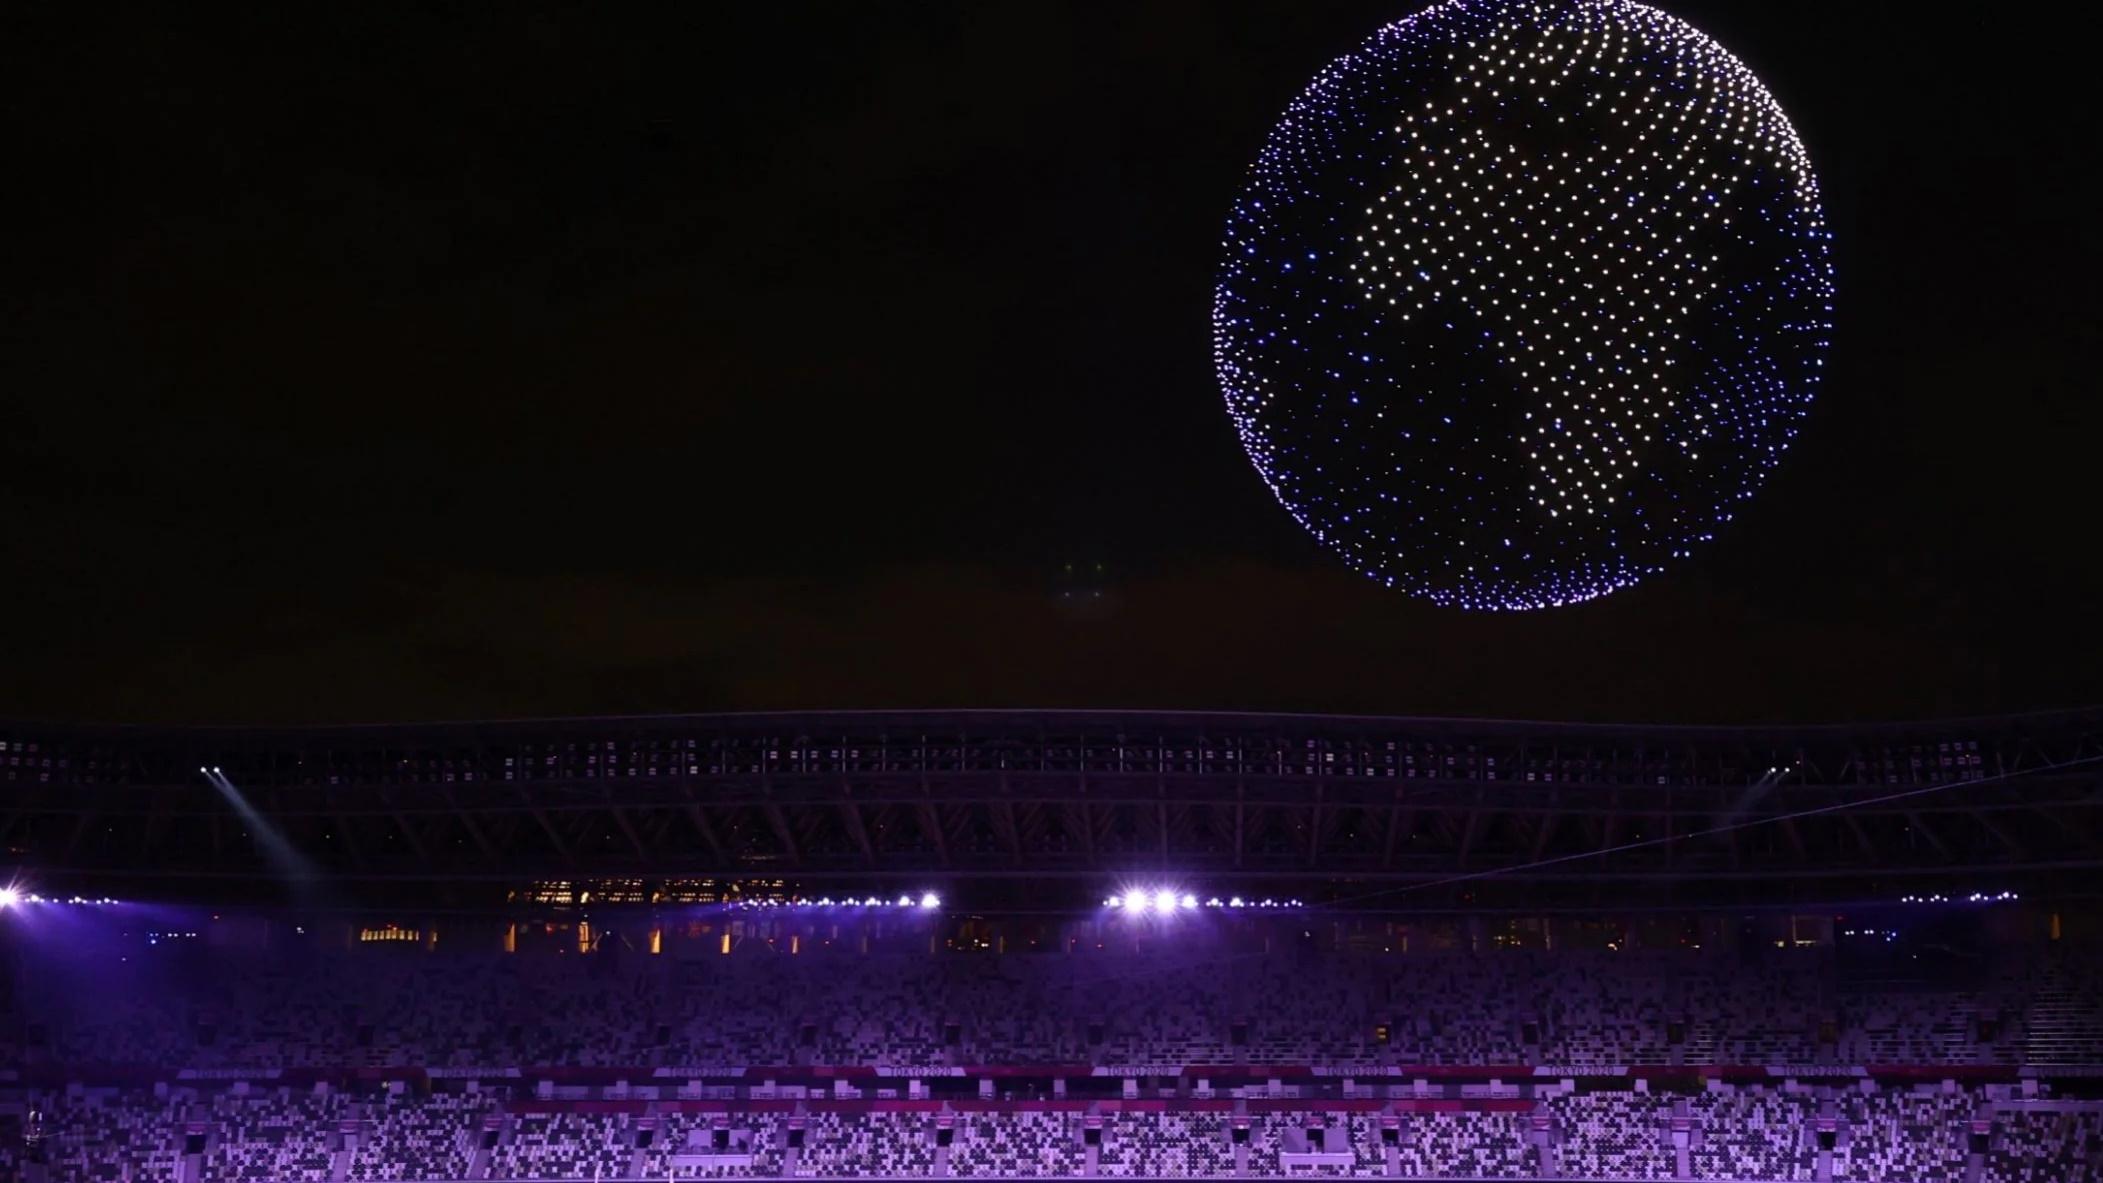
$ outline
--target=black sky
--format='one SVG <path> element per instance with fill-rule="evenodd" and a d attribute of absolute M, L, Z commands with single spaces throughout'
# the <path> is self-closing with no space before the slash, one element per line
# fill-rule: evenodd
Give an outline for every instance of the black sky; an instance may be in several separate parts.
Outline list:
<path fill-rule="evenodd" d="M 1989 9 L 1791 2 L 1670 4 L 1765 77 L 1813 152 L 1835 227 L 1840 303 L 1831 377 L 1802 444 L 1733 533 L 1651 584 L 1587 607 L 1509 617 L 1422 608 L 1351 575 L 1298 532 L 1240 455 L 1211 377 L 1206 316 L 1220 226 L 1243 169 L 1287 101 L 1319 67 L 1409 4 L 677 5 L 664 14 L 298 5 L 224 19 L 170 4 L 130 11 L 22 5 L 0 18 L 10 164 L 0 385 L 0 714 L 146 720 L 339 720 L 816 706 L 1182 706 L 1679 720 L 1882 717 L 2103 701 L 2098 525 L 2099 171 L 2091 43 Z"/>

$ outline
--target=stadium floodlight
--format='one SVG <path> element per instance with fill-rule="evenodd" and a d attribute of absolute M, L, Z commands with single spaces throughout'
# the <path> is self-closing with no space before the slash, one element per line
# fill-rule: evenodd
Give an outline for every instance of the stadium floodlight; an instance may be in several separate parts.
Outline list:
<path fill-rule="evenodd" d="M 1161 889 L 1156 891 L 1153 897 L 1153 906 L 1157 912 L 1165 914 L 1173 912 L 1178 904 L 1176 893 L 1167 889 Z"/>
<path fill-rule="evenodd" d="M 21 897 L 18 889 L 12 886 L 0 887 L 0 908 L 10 907 L 19 902 Z"/>
<path fill-rule="evenodd" d="M 920 897 L 919 906 L 923 909 L 931 909 L 938 908 L 941 904 L 941 898 L 935 893 L 929 892 Z"/>

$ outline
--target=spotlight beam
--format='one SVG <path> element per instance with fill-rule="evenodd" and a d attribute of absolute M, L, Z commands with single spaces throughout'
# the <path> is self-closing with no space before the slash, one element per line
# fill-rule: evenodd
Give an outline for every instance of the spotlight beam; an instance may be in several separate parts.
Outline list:
<path fill-rule="evenodd" d="M 308 886 L 319 878 L 318 871 L 269 820 L 253 807 L 246 797 L 218 767 L 210 767 L 199 770 L 241 818 L 272 868 L 296 888 Z"/>

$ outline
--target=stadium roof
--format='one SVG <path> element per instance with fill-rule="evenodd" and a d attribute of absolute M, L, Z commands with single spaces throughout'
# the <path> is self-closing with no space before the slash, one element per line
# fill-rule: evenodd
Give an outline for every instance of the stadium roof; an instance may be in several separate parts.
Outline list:
<path fill-rule="evenodd" d="M 851 711 L 283 728 L 0 724 L 0 838 L 9 859 L 44 881 L 106 891 L 222 896 L 267 891 L 278 876 L 260 827 L 332 880 L 378 897 L 443 888 L 462 901 L 533 878 L 787 877 L 814 884 L 885 881 L 1067 884 L 1079 900 L 1120 874 L 1172 873 L 1214 883 L 1379 886 L 1389 906 L 1603 907 L 1890 899 L 1920 888 L 2082 894 L 2103 853 L 2103 707 L 2022 715 L 1889 724 L 1669 726 L 1157 711 Z M 200 770 L 221 769 L 237 800 Z"/>

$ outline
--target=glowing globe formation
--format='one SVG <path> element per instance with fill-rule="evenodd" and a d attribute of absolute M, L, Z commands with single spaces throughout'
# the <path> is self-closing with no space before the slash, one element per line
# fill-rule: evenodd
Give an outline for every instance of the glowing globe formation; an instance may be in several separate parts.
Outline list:
<path fill-rule="evenodd" d="M 1687 23 L 1628 0 L 1453 0 L 1388 26 L 1315 78 L 1270 135 L 1228 222 L 1212 321 L 1217 372 L 1244 448 L 1275 495 L 1306 529 L 1353 567 L 1415 597 L 1468 608 L 1523 609 L 1580 602 L 1630 586 L 1713 536 L 1755 492 L 1795 438 L 1814 397 L 1832 319 L 1829 238 L 1808 156 L 1778 105 L 1746 66 Z"/>

